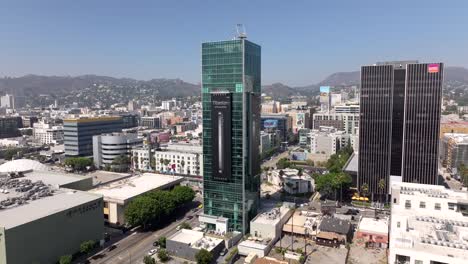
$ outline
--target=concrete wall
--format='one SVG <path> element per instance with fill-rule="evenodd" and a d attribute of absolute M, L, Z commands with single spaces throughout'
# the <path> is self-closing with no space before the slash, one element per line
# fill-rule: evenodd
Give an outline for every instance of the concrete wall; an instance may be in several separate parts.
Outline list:
<path fill-rule="evenodd" d="M 170 253 L 172 255 L 189 260 L 195 261 L 195 255 L 198 253 L 199 249 L 197 249 L 193 248 L 188 245 L 187 244 L 176 241 L 171 240 L 167 240 L 166 244 L 166 248 Z M 225 247 L 224 243 L 221 243 L 218 245 L 211 251 L 213 256 L 213 263 L 214 263 L 219 255 L 219 254 Z"/>
<path fill-rule="evenodd" d="M 5 231 L 3 227 L 0 227 L 0 263 L 6 263 L 6 256 L 5 239 Z"/>
<path fill-rule="evenodd" d="M 64 211 L 6 230 L 5 233 L 6 257 L 7 261 L 0 263 L 15 264 L 27 264 L 31 263 L 42 264 L 56 263 L 62 255 L 72 254 L 79 251 L 79 247 L 82 242 L 88 240 L 99 240 L 103 238 L 104 227 L 103 222 L 103 201 L 101 197 L 98 197 L 93 201 Z"/>
<path fill-rule="evenodd" d="M 64 188 L 72 189 L 74 190 L 87 191 L 93 188 L 93 181 L 92 177 L 86 177 L 88 178 L 83 178 L 82 180 L 67 184 L 62 185 L 59 187 Z"/>

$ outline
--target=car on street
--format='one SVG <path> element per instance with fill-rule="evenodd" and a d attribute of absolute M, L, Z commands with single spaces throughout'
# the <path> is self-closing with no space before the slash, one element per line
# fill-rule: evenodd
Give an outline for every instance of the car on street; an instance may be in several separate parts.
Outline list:
<path fill-rule="evenodd" d="M 153 256 L 152 255 L 156 254 L 157 250 L 155 249 L 151 249 L 148 253 L 149 256 Z"/>
<path fill-rule="evenodd" d="M 227 249 L 226 248 L 224 249 L 220 252 L 220 256 L 224 256 L 227 252 Z"/>

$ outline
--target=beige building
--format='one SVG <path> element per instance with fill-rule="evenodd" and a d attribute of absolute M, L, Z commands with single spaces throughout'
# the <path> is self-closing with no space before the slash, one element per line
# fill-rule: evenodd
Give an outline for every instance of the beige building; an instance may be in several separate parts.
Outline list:
<path fill-rule="evenodd" d="M 122 225 L 126 223 L 124 213 L 127 206 L 132 200 L 141 195 L 151 191 L 169 189 L 179 184 L 183 181 L 183 177 L 168 175 L 148 173 L 143 174 L 124 179 L 104 185 L 98 187 L 89 191 L 92 193 L 102 195 L 104 198 L 104 209 L 103 209 L 105 221 L 113 225 Z"/>

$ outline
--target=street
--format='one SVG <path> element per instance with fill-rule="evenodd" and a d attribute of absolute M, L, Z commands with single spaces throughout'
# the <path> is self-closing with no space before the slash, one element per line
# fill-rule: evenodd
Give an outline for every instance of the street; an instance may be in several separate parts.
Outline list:
<path fill-rule="evenodd" d="M 116 243 L 108 245 L 107 247 L 94 255 L 88 258 L 88 263 L 97 264 L 127 264 L 136 263 L 140 264 L 143 263 L 143 259 L 150 249 L 154 248 L 152 244 L 162 236 L 168 237 L 178 231 L 175 228 L 183 222 L 187 222 L 193 227 L 198 226 L 198 219 L 197 215 L 202 209 L 192 210 L 197 207 L 195 206 L 182 215 L 177 217 L 177 221 L 175 221 L 161 229 L 154 231 L 137 231 L 129 235 Z"/>
<path fill-rule="evenodd" d="M 279 159 L 284 158 L 289 156 L 288 152 L 298 147 L 296 146 L 288 146 L 287 150 L 278 154 L 278 155 L 272 157 L 271 160 L 267 160 L 262 163 L 261 167 L 271 167 L 276 168 L 276 163 L 277 163 Z"/>

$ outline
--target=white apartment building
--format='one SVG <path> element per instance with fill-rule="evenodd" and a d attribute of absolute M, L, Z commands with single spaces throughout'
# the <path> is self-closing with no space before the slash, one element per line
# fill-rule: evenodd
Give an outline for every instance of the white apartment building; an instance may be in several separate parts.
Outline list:
<path fill-rule="evenodd" d="M 356 130 L 355 129 L 359 127 L 359 112 L 355 113 L 337 112 L 333 112 L 329 113 L 325 112 L 322 112 L 313 114 L 313 128 L 318 129 L 322 126 L 331 126 L 350 135 L 354 135 Z M 360 107 L 357 107 L 358 112 Z M 349 107 L 351 106 L 346 106 Z"/>
<path fill-rule="evenodd" d="M 163 172 L 174 172 L 178 174 L 182 174 L 198 176 L 202 176 L 203 168 L 203 161 L 202 146 L 197 144 L 192 144 L 182 143 L 180 144 L 169 144 L 167 147 L 160 151 L 155 151 L 154 155 L 156 163 L 156 170 Z"/>
<path fill-rule="evenodd" d="M 389 255 L 388 264 L 400 263 L 405 264 L 468 264 L 468 192 L 451 190 L 440 186 L 409 183 L 397 183 L 391 186 L 392 200 Z"/>
<path fill-rule="evenodd" d="M 328 157 L 337 152 L 340 148 L 345 147 L 348 143 L 349 136 L 343 131 L 338 131 L 332 127 L 320 127 L 320 129 L 315 129 L 310 132 L 311 148 L 311 154 L 322 154 Z"/>
<path fill-rule="evenodd" d="M 133 148 L 132 151 L 132 167 L 134 170 L 145 171 L 151 171 L 153 170 L 151 166 L 150 158 L 152 157 L 154 151 L 148 146 L 144 146 L 144 147 L 137 148 Z"/>
<path fill-rule="evenodd" d="M 63 143 L 64 137 L 64 135 L 63 126 L 55 126 L 43 122 L 33 123 L 33 137 L 37 140 L 42 144 L 59 144 Z"/>
<path fill-rule="evenodd" d="M 137 170 L 146 171 L 150 171 L 154 170 L 164 172 L 190 175 L 197 176 L 202 176 L 203 168 L 203 160 L 202 145 L 182 143 L 180 144 L 170 144 L 161 148 L 163 149 L 157 151 L 148 147 L 139 148 L 132 150 L 133 168 Z M 154 160 L 154 168 L 152 168 L 151 163 L 152 157 Z"/>

